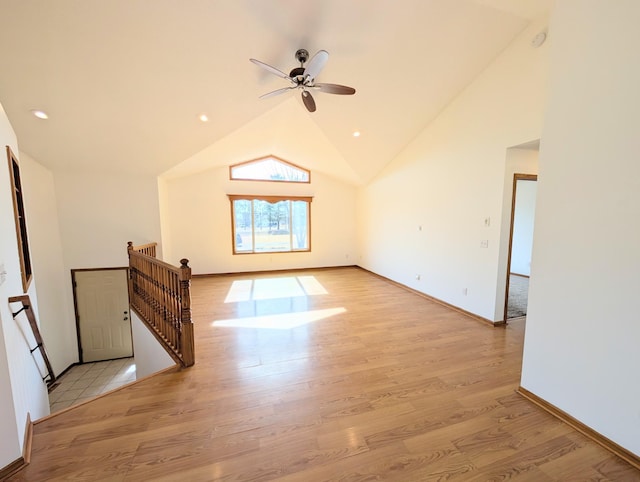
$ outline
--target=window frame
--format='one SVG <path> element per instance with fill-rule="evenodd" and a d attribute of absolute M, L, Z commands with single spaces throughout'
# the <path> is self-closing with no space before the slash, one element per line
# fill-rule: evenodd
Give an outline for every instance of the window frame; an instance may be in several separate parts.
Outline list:
<path fill-rule="evenodd" d="M 262 157 L 234 164 L 229 166 L 229 180 L 234 181 L 268 182 L 280 183 L 303 184 L 311 184 L 311 172 L 307 169 L 274 155 L 268 155 Z M 295 181 L 283 179 L 256 179 L 236 177 L 233 176 L 233 168 L 234 168 L 263 161 L 273 159 L 281 163 L 302 171 L 307 174 L 307 181 Z"/>
<path fill-rule="evenodd" d="M 306 253 L 311 252 L 311 235 L 312 231 L 311 220 L 311 204 L 314 196 L 258 195 L 227 194 L 230 202 L 231 220 L 231 242 L 233 255 L 271 254 L 278 253 Z M 255 251 L 255 235 L 256 231 L 255 224 L 255 217 L 252 213 L 252 251 L 236 251 L 236 228 L 234 204 L 236 200 L 259 201 L 265 201 L 271 204 L 283 201 L 302 201 L 307 203 L 307 248 L 303 249 L 292 249 L 284 251 Z M 290 230 L 292 233 L 292 228 L 290 225 Z"/>
<path fill-rule="evenodd" d="M 33 272 L 28 237 L 22 182 L 19 163 L 17 158 L 8 145 L 6 147 L 12 196 L 13 208 L 20 265 L 21 278 L 22 282 L 23 292 L 27 293 L 29 287 L 33 277 Z"/>

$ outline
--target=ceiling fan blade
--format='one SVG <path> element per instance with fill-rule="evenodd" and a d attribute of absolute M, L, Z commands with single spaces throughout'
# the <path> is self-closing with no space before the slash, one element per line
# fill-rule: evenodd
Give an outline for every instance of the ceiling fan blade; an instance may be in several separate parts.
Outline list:
<path fill-rule="evenodd" d="M 308 62 L 303 74 L 304 82 L 306 84 L 312 84 L 315 79 L 325 65 L 328 59 L 329 55 L 328 51 L 323 50 L 319 50 Z"/>
<path fill-rule="evenodd" d="M 309 91 L 303 90 L 302 93 L 302 99 L 305 106 L 309 112 L 315 112 L 316 110 L 316 105 L 314 100 Z"/>
<path fill-rule="evenodd" d="M 355 94 L 356 90 L 354 88 L 342 85 L 337 84 L 323 83 L 315 83 L 312 88 L 316 88 L 323 92 L 332 94 L 347 95 L 351 95 Z"/>
<path fill-rule="evenodd" d="M 297 87 L 293 86 L 289 87 L 281 88 L 271 92 L 269 92 L 258 97 L 261 99 L 267 98 L 281 94 Z"/>
<path fill-rule="evenodd" d="M 294 81 L 285 73 L 276 68 L 269 65 L 256 59 L 250 58 L 249 60 L 253 63 L 257 65 L 271 73 L 277 76 L 288 80 L 292 82 Z"/>

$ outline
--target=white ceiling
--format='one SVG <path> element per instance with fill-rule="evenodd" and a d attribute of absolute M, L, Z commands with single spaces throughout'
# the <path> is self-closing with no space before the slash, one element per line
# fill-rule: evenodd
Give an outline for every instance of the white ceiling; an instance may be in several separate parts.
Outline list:
<path fill-rule="evenodd" d="M 272 153 L 303 164 L 299 157 L 308 157 L 306 165 L 355 183 L 367 182 L 411 140 L 522 31 L 529 21 L 546 13 L 552 0 L 58 0 L 0 0 L 0 15 L 4 21 L 0 34 L 0 99 L 19 138 L 20 149 L 51 168 L 160 174 L 172 168 L 179 174 L 181 161 L 189 170 L 230 163 L 232 156 L 248 157 Z M 287 72 L 297 65 L 293 55 L 298 48 L 329 50 L 330 58 L 318 81 L 350 85 L 358 89 L 354 97 L 315 93 L 318 111 L 308 114 L 295 91 L 259 101 L 260 94 L 288 85 L 285 81 L 262 70 L 247 60 L 254 57 Z M 44 109 L 51 117 L 44 121 L 31 116 L 30 109 Z M 204 112 L 212 119 L 206 124 L 197 119 Z M 352 136 L 354 129 L 363 132 L 359 139 Z"/>

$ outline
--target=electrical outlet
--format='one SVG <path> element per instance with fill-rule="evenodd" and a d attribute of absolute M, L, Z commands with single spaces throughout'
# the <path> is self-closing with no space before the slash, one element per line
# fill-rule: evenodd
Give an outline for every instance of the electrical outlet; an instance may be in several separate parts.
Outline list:
<path fill-rule="evenodd" d="M 420 280 L 421 279 L 421 275 L 420 274 L 416 274 L 415 278 L 416 280 Z"/>
<path fill-rule="evenodd" d="M 480 247 L 483 248 L 488 248 L 488 244 L 489 244 L 488 240 L 481 240 Z"/>
<path fill-rule="evenodd" d="M 484 225 L 487 227 L 491 226 L 490 225 L 490 217 L 486 217 L 484 220 Z"/>
<path fill-rule="evenodd" d="M 468 295 L 468 288 L 464 288 L 462 291 L 463 295 L 466 296 Z"/>
<path fill-rule="evenodd" d="M 0 267 L 0 285 L 4 284 L 5 280 L 6 282 L 6 277 L 7 273 L 5 268 L 5 264 L 1 262 Z"/>

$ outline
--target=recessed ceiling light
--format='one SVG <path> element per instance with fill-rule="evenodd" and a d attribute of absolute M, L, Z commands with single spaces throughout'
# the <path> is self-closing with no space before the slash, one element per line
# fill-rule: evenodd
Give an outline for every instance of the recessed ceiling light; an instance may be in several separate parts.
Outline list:
<path fill-rule="evenodd" d="M 38 118 L 43 119 L 48 119 L 48 116 L 44 111 L 40 110 L 31 110 L 32 114 Z"/>
<path fill-rule="evenodd" d="M 362 134 L 358 131 L 354 131 L 356 132 L 353 132 L 353 137 L 358 137 Z"/>
<path fill-rule="evenodd" d="M 203 122 L 208 122 L 209 120 L 208 116 L 205 114 L 201 114 L 199 117 L 199 119 Z"/>

